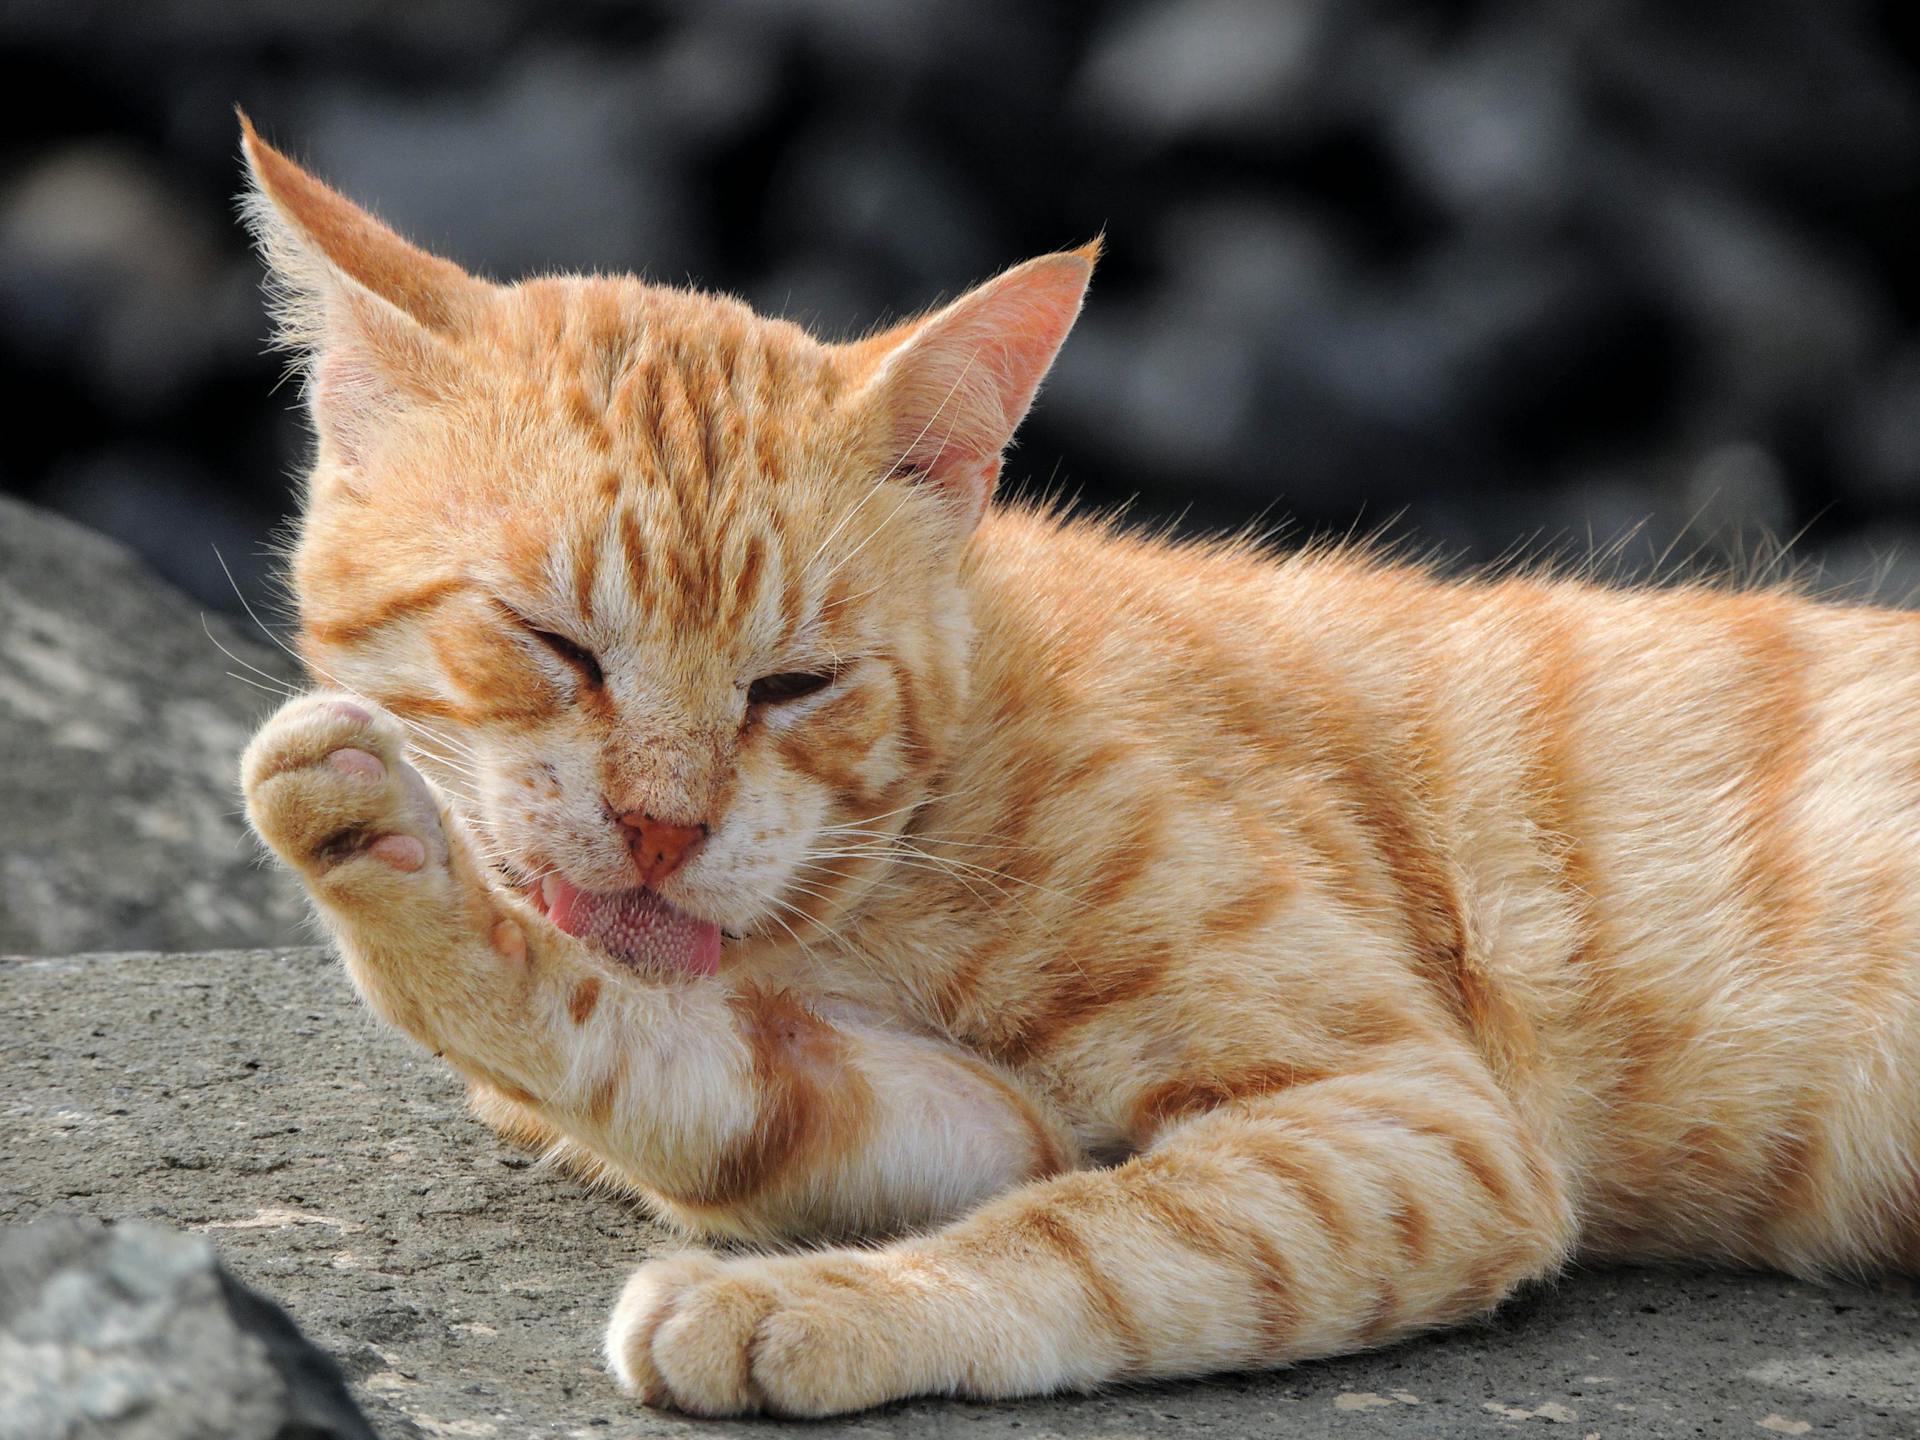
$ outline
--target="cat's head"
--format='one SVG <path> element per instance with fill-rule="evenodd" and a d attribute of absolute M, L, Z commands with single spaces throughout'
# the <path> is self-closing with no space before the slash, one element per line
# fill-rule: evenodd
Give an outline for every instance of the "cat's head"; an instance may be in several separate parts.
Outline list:
<path fill-rule="evenodd" d="M 318 443 L 291 565 L 303 653 L 316 676 L 375 700 L 409 723 L 424 767 L 455 797 L 510 881 L 543 894 L 556 920 L 629 956 L 696 972 L 718 963 L 719 931 L 757 938 L 829 928 L 878 871 L 880 847 L 923 799 L 952 746 L 966 688 L 970 627 L 960 577 L 966 545 L 992 493 L 1002 453 L 1080 307 L 1096 247 L 1030 261 L 922 318 L 852 344 L 829 344 L 727 299 L 616 277 L 557 276 L 498 286 L 419 250 L 261 141 L 243 120 L 251 222 L 266 258 L 284 340 L 302 356 Z"/>

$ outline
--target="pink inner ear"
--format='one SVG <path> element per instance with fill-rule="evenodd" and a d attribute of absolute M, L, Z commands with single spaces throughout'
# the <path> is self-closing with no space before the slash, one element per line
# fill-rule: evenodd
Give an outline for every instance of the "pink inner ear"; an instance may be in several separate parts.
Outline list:
<path fill-rule="evenodd" d="M 308 394 L 315 423 L 330 457 L 352 466 L 366 458 L 380 431 L 404 407 L 451 393 L 458 383 L 455 357 L 436 336 L 374 298 L 343 291 L 336 301 L 336 310 L 315 352 Z"/>
<path fill-rule="evenodd" d="M 310 392 L 313 416 L 323 441 L 338 461 L 352 466 L 361 462 L 380 417 L 391 410 L 391 383 L 384 378 L 370 357 L 342 345 L 325 349 L 316 361 Z"/>
<path fill-rule="evenodd" d="M 1063 254 L 1028 262 L 969 293 L 919 326 L 886 362 L 879 377 L 898 460 L 893 473 L 909 472 L 956 493 L 972 523 L 983 508 L 999 471 L 999 460 L 1077 315 L 1091 269 L 1091 254 Z"/>

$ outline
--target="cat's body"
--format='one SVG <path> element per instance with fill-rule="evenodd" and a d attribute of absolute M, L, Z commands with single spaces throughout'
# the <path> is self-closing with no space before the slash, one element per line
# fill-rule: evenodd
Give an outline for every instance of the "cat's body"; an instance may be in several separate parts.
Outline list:
<path fill-rule="evenodd" d="M 731 305 L 615 279 L 488 288 L 412 250 L 254 141 L 269 252 L 302 301 L 323 445 L 296 565 L 305 652 L 320 674 L 395 712 L 440 792 L 414 779 L 402 730 L 366 699 L 295 700 L 249 750 L 246 781 L 255 825 L 306 878 L 369 1002 L 471 1076 L 484 1118 L 624 1181 L 693 1231 L 750 1238 L 911 1234 L 876 1248 L 651 1262 L 627 1288 L 608 1340 L 613 1368 L 645 1396 L 697 1410 L 828 1413 L 926 1390 L 995 1395 L 1283 1361 L 1352 1348 L 1479 1312 L 1568 1257 L 1709 1257 L 1798 1271 L 1920 1264 L 1920 619 L 1767 593 L 1632 591 L 1523 579 L 1456 585 L 1349 550 L 1273 559 L 1244 546 L 1172 546 L 1030 511 L 982 511 L 1004 445 L 1077 308 L 1090 256 L 1037 260 L 929 318 L 850 347 L 824 347 Z"/>
<path fill-rule="evenodd" d="M 1235 549 L 1177 549 L 1017 512 L 988 518 L 968 575 L 981 635 L 970 705 L 943 788 L 909 830 L 924 850 L 984 867 L 910 879 L 846 929 L 851 947 L 892 966 L 862 990 L 1016 1071 L 1042 1092 L 1094 1153 L 1137 1152 L 1207 1106 L 1422 1052 L 1423 1035 L 1467 1038 L 1545 1149 L 1587 1254 L 1713 1257 L 1801 1271 L 1920 1260 L 1920 617 L 1703 588 L 1630 592 L 1528 580 L 1455 585 L 1339 551 L 1272 562 Z"/>

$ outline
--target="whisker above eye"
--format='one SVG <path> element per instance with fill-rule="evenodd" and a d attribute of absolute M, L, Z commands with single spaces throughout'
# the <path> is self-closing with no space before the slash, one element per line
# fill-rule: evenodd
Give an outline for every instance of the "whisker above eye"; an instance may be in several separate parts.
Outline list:
<path fill-rule="evenodd" d="M 929 415 L 919 431 L 895 460 L 863 493 L 859 501 L 842 516 L 816 548 L 803 568 L 810 569 L 831 543 L 874 494 L 882 490 L 887 480 L 894 478 L 903 464 L 924 439 L 959 390 L 971 367 L 972 361 L 970 356 L 937 406 Z M 836 565 L 825 578 L 830 579 L 840 566 Z"/>
<path fill-rule="evenodd" d="M 262 620 L 239 586 L 219 549 L 214 546 L 215 556 L 246 615 L 270 642 L 327 683 L 377 709 L 385 709 L 379 703 L 333 676 L 289 646 Z M 405 727 L 426 735 L 438 744 L 478 761 L 478 754 L 465 745 L 418 722 L 396 714 L 394 718 Z M 234 658 L 244 666 L 248 663 Z"/>
<path fill-rule="evenodd" d="M 292 698 L 300 693 L 297 690 L 289 687 L 264 683 L 237 672 L 229 670 L 225 673 L 231 678 L 265 692 L 287 698 Z"/>
<path fill-rule="evenodd" d="M 237 655 L 213 633 L 205 615 L 201 615 L 203 634 L 227 658 L 259 678 L 255 680 L 233 672 L 227 672 L 234 678 L 262 689 L 291 696 L 299 693 L 297 687 Z"/>

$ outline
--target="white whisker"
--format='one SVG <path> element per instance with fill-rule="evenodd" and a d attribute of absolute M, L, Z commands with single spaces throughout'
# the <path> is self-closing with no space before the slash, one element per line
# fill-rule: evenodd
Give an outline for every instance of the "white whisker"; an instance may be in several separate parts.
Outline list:
<path fill-rule="evenodd" d="M 276 646 L 329 684 L 377 709 L 385 709 L 380 704 L 333 676 L 286 644 L 259 616 L 238 585 L 217 546 L 213 548 L 217 560 L 249 619 Z M 481 757 L 467 746 L 419 722 L 403 716 L 395 715 L 399 723 L 447 748 L 463 754 L 477 762 Z"/>

